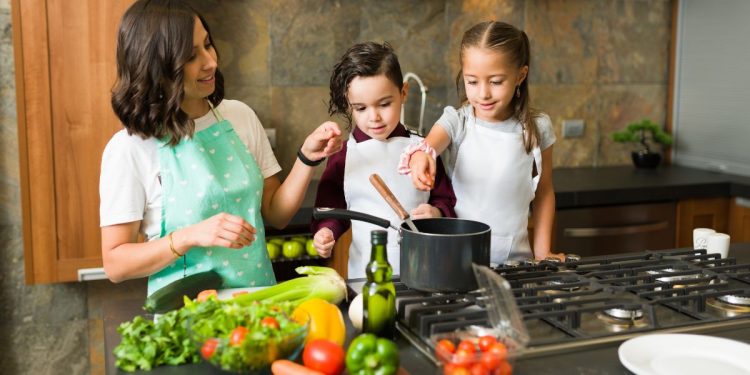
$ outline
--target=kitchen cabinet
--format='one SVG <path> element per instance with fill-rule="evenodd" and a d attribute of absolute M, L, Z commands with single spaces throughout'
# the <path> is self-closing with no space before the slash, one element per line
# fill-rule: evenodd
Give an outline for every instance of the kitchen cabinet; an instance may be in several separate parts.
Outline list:
<path fill-rule="evenodd" d="M 746 242 L 750 241 L 750 199 L 744 198 L 733 198 L 729 208 L 729 234 L 733 243 L 740 242 Z"/>
<path fill-rule="evenodd" d="M 107 141 L 121 127 L 110 106 L 110 92 L 116 76 L 115 52 L 117 23 L 132 0 L 82 0 L 71 2 L 64 0 L 11 0 L 16 83 L 21 190 L 24 234 L 24 255 L 26 282 L 34 284 L 77 280 L 77 269 L 101 267 L 101 248 L 99 224 L 98 180 L 101 155 Z"/>
<path fill-rule="evenodd" d="M 674 248 L 675 218 L 675 202 L 670 202 L 656 203 L 604 206 L 558 210 L 556 217 L 554 250 L 557 252 L 572 253 L 583 256 L 593 256 L 650 250 L 654 250 Z"/>
<path fill-rule="evenodd" d="M 726 233 L 729 229 L 728 225 L 729 221 L 729 199 L 725 197 L 718 197 L 716 198 L 694 199 L 688 199 L 679 201 L 677 205 L 677 220 L 676 243 L 676 247 L 689 247 L 693 246 L 692 232 L 694 228 L 704 227 L 713 229 L 719 232 Z"/>

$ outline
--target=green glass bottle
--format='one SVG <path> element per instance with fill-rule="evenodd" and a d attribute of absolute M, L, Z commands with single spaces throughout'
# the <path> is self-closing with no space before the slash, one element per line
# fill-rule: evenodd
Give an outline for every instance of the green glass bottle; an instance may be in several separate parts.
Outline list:
<path fill-rule="evenodd" d="M 385 338 L 393 339 L 395 335 L 395 320 L 396 316 L 395 297 L 395 289 L 392 279 L 392 266 L 388 263 L 386 246 L 387 242 L 387 230 L 373 230 L 371 234 L 371 257 L 366 269 L 367 281 L 362 288 L 363 300 L 363 332 L 372 333 Z"/>

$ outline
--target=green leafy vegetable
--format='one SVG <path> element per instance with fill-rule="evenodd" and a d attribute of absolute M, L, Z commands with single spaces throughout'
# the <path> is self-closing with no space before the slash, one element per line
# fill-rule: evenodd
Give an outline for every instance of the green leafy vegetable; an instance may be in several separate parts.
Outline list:
<path fill-rule="evenodd" d="M 341 302 L 346 296 L 346 285 L 344 280 L 336 271 L 329 267 L 309 266 L 300 266 L 294 270 L 299 274 L 308 276 L 295 278 L 261 290 L 236 297 L 237 302 L 241 304 L 248 304 L 254 301 L 266 301 L 270 302 L 289 301 L 300 303 L 313 298 L 320 298 L 334 304 Z"/>

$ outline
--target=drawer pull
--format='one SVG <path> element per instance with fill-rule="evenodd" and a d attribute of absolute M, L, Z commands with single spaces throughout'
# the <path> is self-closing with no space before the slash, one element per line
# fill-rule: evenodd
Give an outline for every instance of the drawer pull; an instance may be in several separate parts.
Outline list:
<path fill-rule="evenodd" d="M 636 234 L 657 231 L 669 228 L 669 223 L 666 221 L 652 223 L 635 225 L 614 227 L 601 227 L 579 228 L 568 228 L 564 229 L 564 236 L 569 237 L 590 237 L 607 236 L 631 234 Z"/>

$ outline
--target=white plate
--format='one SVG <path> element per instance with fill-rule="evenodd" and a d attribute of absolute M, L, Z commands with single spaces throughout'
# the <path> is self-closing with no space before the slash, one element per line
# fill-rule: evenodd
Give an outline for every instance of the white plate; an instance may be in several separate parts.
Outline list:
<path fill-rule="evenodd" d="M 675 374 L 686 375 L 699 374 L 746 375 L 750 374 L 750 345 L 741 342 L 728 339 L 709 336 L 686 334 L 650 334 L 636 337 L 626 341 L 620 345 L 618 352 L 620 360 L 625 367 L 637 375 L 670 375 Z"/>

